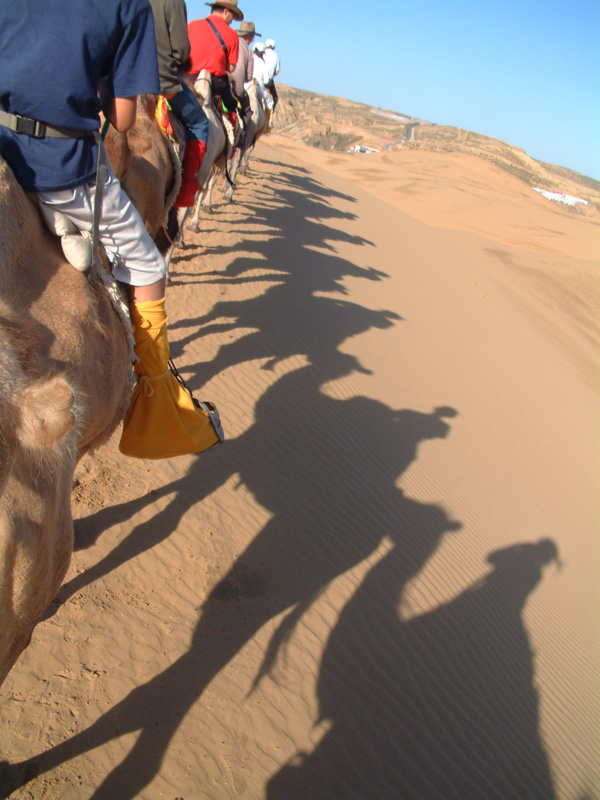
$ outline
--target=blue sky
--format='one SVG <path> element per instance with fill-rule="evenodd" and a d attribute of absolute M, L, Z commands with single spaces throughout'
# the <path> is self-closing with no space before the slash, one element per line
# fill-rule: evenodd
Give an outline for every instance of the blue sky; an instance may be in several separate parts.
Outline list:
<path fill-rule="evenodd" d="M 385 0 L 369 5 L 350 0 L 328 4 L 314 0 L 291 3 L 268 0 L 237 0 L 247 20 L 253 20 L 264 38 L 275 38 L 282 65 L 280 80 L 289 85 L 402 112 L 434 123 L 452 125 L 494 137 L 523 148 L 533 158 L 565 166 L 600 180 L 600 0 L 573 0 L 569 3 L 552 0 L 507 0 L 489 5 L 485 0 L 458 0 L 454 3 L 431 0 L 403 4 L 395 0 Z M 187 0 L 188 19 L 206 16 L 210 9 L 200 0 Z"/>

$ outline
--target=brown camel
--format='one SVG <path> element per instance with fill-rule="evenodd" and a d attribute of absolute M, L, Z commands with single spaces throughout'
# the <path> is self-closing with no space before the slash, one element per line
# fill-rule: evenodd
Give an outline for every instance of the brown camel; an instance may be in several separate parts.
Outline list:
<path fill-rule="evenodd" d="M 70 501 L 75 464 L 83 454 L 103 443 L 119 425 L 128 406 L 132 381 L 131 359 L 126 333 L 100 281 L 90 285 L 88 279 L 65 261 L 58 238 L 47 231 L 34 204 L 23 191 L 5 162 L 0 158 L 0 684 L 30 640 L 34 628 L 62 582 L 72 554 L 73 534 Z M 154 120 L 152 98 L 146 96 L 138 103 L 138 121 L 127 137 L 112 132 L 107 138 L 116 173 L 124 176 L 124 185 L 141 212 L 152 235 L 161 239 L 167 206 L 177 191 L 173 166 L 164 135 Z"/>
<path fill-rule="evenodd" d="M 147 229 L 162 254 L 166 253 L 177 233 L 177 218 L 175 213 L 169 215 L 181 184 L 180 156 L 178 150 L 161 128 L 156 118 L 157 98 L 153 95 L 143 95 L 138 98 L 136 124 L 126 133 L 119 133 L 111 126 L 108 130 L 105 142 L 108 155 L 116 175 L 144 221 Z M 173 126 L 179 123 L 170 115 Z"/>

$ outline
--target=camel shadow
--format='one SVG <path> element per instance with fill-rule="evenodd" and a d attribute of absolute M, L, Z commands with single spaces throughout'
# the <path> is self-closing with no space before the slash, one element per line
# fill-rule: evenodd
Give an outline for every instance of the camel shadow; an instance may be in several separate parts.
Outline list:
<path fill-rule="evenodd" d="M 280 177 L 264 181 L 263 191 L 267 194 L 248 202 L 237 202 L 233 208 L 230 203 L 219 207 L 222 214 L 221 225 L 227 225 L 230 234 L 246 236 L 252 235 L 246 227 L 234 227 L 236 221 L 241 220 L 260 229 L 254 233 L 264 233 L 260 226 L 265 226 L 270 236 L 284 240 L 283 261 L 293 257 L 292 248 L 298 244 L 303 247 L 313 245 L 335 251 L 333 243 L 338 242 L 373 246 L 372 242 L 361 237 L 343 232 L 326 224 L 331 221 L 356 219 L 356 215 L 343 211 L 331 203 L 332 199 L 356 203 L 356 198 L 335 191 L 314 180 L 285 171 Z M 244 243 L 209 246 L 202 242 L 186 243 L 184 250 L 176 250 L 172 260 L 171 286 L 182 285 L 176 279 L 181 277 L 179 266 L 184 265 L 196 256 L 189 248 L 200 249 L 203 255 L 229 255 L 239 249 L 246 249 Z M 201 231 L 205 234 L 223 229 L 211 227 Z"/>
<path fill-rule="evenodd" d="M 541 579 L 542 568 L 558 557 L 554 542 L 545 540 L 532 544 L 519 544 L 488 555 L 492 571 L 449 603 L 407 621 L 401 621 L 397 610 L 408 575 L 405 554 L 398 543 L 370 572 L 340 615 L 323 656 L 318 687 L 320 717 L 334 723 L 311 755 L 300 753 L 269 781 L 267 800 L 368 800 L 378 798 L 457 800 L 524 798 L 551 800 L 555 797 L 548 760 L 539 732 L 538 698 L 534 683 L 534 658 L 522 617 L 527 598 Z"/>
<path fill-rule="evenodd" d="M 309 221 L 324 213 L 334 220 L 339 213 L 322 202 L 316 191 L 326 200 L 331 194 L 328 188 L 292 174 L 283 183 L 286 190 L 300 198 L 301 222 L 295 223 L 293 214 L 266 216 L 264 221 L 273 237 L 263 242 L 240 243 L 237 247 L 244 251 L 250 247 L 277 271 L 278 283 L 257 297 L 242 301 L 217 303 L 206 315 L 176 322 L 170 325 L 170 331 L 189 330 L 189 334 L 171 343 L 171 352 L 192 390 L 196 391 L 214 375 L 231 366 L 259 358 L 267 359 L 262 369 L 273 369 L 276 363 L 294 355 L 304 356 L 327 371 L 327 364 L 332 361 L 331 376 L 337 371 L 336 362 L 340 357 L 337 348 L 346 339 L 373 328 L 386 329 L 402 318 L 394 312 L 370 310 L 358 304 L 316 295 L 324 293 L 345 293 L 344 279 L 348 277 L 376 281 L 386 279 L 386 274 L 373 268 L 362 268 L 345 259 L 326 254 L 315 255 L 313 248 L 338 238 L 361 247 L 367 241 L 360 237 L 350 237 L 328 226 Z M 76 526 L 76 547 L 86 547 L 93 543 L 102 530 L 126 521 L 162 496 L 174 493 L 178 500 L 155 517 L 161 524 L 138 527 L 103 559 L 62 586 L 44 618 L 49 617 L 72 596 L 94 581 L 163 540 L 176 528 L 181 518 L 178 508 L 189 509 L 201 500 L 195 485 L 186 477 L 138 499 L 102 510 L 91 517 L 78 520 Z M 234 330 L 242 325 L 257 331 L 229 345 L 222 346 L 211 362 L 181 365 L 186 344 L 215 330 Z M 235 456 L 228 455 L 232 443 L 228 442 L 222 450 L 202 457 L 201 473 L 210 472 L 210 479 L 205 484 L 216 488 L 227 480 L 229 464 L 235 464 Z M 251 278 L 247 273 L 255 267 L 255 261 L 237 257 L 215 276 L 215 280 L 243 282 Z M 357 362 L 344 362 L 342 370 L 353 368 L 367 373 Z M 313 198 L 304 204 L 302 193 L 310 187 Z M 224 317 L 232 321 L 219 325 L 216 321 Z"/>
<path fill-rule="evenodd" d="M 198 282 L 233 285 L 254 281 L 274 281 L 272 285 L 253 299 L 217 302 L 209 313 L 177 321 L 170 327 L 174 331 L 188 330 L 188 334 L 172 342 L 172 352 L 176 361 L 182 358 L 186 345 L 205 335 L 243 329 L 252 331 L 233 342 L 222 345 L 212 361 L 186 365 L 185 375 L 192 389 L 196 390 L 217 374 L 234 365 L 248 361 L 266 359 L 263 369 L 273 369 L 277 363 L 295 355 L 306 355 L 314 363 L 321 362 L 337 350 L 343 341 L 371 328 L 386 328 L 402 318 L 392 310 L 372 310 L 357 304 L 339 300 L 323 294 L 346 294 L 344 279 L 355 278 L 380 282 L 389 276 L 374 267 L 360 267 L 336 254 L 335 243 L 341 242 L 358 246 L 371 246 L 363 237 L 349 235 L 314 220 L 323 214 L 340 217 L 339 213 L 318 201 L 300 196 L 300 207 L 293 207 L 292 193 L 283 192 L 283 206 L 263 219 L 270 231 L 284 233 L 251 243 L 253 258 L 241 256 L 232 259 L 224 270 L 204 272 Z M 268 264 L 271 275 L 254 275 L 258 263 Z M 231 250 L 248 250 L 248 243 L 243 241 Z"/>
<path fill-rule="evenodd" d="M 187 363 L 186 370 L 191 388 L 197 390 L 217 375 L 229 368 L 248 361 L 264 360 L 261 369 L 273 371 L 277 364 L 293 356 L 306 355 L 312 363 L 332 357 L 346 339 L 372 329 L 386 329 L 402 319 L 397 313 L 384 309 L 373 311 L 353 303 L 321 297 L 311 297 L 305 302 L 301 295 L 295 291 L 292 282 L 276 285 L 252 301 L 246 302 L 228 301 L 217 303 L 211 314 L 190 323 L 193 327 L 190 335 L 179 340 L 173 349 L 176 358 L 180 358 L 187 342 L 195 339 L 197 326 L 201 335 L 231 331 L 241 327 L 254 330 L 229 344 L 222 345 L 212 362 Z M 222 318 L 229 318 L 231 322 L 222 322 Z M 360 368 L 362 372 L 369 374 L 368 370 Z"/>
<path fill-rule="evenodd" d="M 309 175 L 310 173 L 307 168 L 274 160 L 272 158 L 268 159 L 261 158 L 253 153 L 251 163 L 257 163 L 266 164 L 274 166 L 297 173 Z"/>
<path fill-rule="evenodd" d="M 446 420 L 457 413 L 451 408 L 438 408 L 429 413 L 394 409 L 364 396 L 339 400 L 322 393 L 322 385 L 336 377 L 349 376 L 357 363 L 352 357 L 340 355 L 334 364 L 307 366 L 290 373 L 271 386 L 257 402 L 255 425 L 217 454 L 217 464 L 198 459 L 186 476 L 168 488 L 175 493 L 167 508 L 134 530 L 112 555 L 118 559 L 148 545 L 146 538 L 156 531 L 172 530 L 191 504 L 200 502 L 199 485 L 207 496 L 235 473 L 272 517 L 212 590 L 202 606 L 189 650 L 164 671 L 136 689 L 91 726 L 43 754 L 11 768 L 13 781 L 23 782 L 126 732 L 140 732 L 135 745 L 122 763 L 115 768 L 93 795 L 94 799 L 136 798 L 158 772 L 164 754 L 180 723 L 210 683 L 266 622 L 287 611 L 276 629 L 255 682 L 270 672 L 285 642 L 294 634 L 296 625 L 331 581 L 372 554 L 389 535 L 405 555 L 407 576 L 417 574 L 434 551 L 443 534 L 461 527 L 440 508 L 408 500 L 395 483 L 416 457 L 421 441 L 445 437 L 450 430 Z M 265 448 L 264 442 L 279 442 L 279 446 Z"/>

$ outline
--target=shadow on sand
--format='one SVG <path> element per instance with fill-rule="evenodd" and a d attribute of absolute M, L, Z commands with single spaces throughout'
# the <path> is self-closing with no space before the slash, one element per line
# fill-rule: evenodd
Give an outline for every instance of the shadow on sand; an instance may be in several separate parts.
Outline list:
<path fill-rule="evenodd" d="M 404 623 L 397 612 L 407 574 L 405 552 L 397 545 L 373 568 L 341 614 L 324 653 L 318 685 L 320 715 L 334 724 L 311 755 L 300 754 L 269 781 L 267 800 L 365 800 L 369 798 L 452 800 L 505 800 L 509 798 L 549 800 L 555 797 L 547 757 L 538 732 L 538 698 L 534 686 L 533 657 L 521 616 L 527 598 L 541 579 L 543 566 L 558 558 L 554 542 L 548 540 L 515 546 L 488 555 L 493 570 L 451 602 Z"/>
<path fill-rule="evenodd" d="M 310 362 L 278 379 L 257 401 L 253 426 L 209 457 L 196 460 L 185 475 L 160 491 L 173 497 L 165 508 L 134 529 L 107 557 L 61 589 L 62 600 L 169 536 L 187 512 L 236 474 L 271 517 L 202 604 L 190 648 L 167 669 L 136 689 L 83 731 L 28 761 L 0 768 L 5 794 L 36 776 L 128 732 L 140 732 L 134 747 L 94 793 L 94 800 L 134 800 L 153 779 L 178 726 L 211 681 L 267 621 L 286 611 L 267 648 L 255 684 L 269 671 L 300 620 L 331 581 L 375 552 L 385 538 L 393 543 L 391 551 L 373 569 L 344 610 L 328 644 L 319 681 L 320 713 L 335 723 L 315 753 L 283 769 L 268 785 L 269 798 L 290 798 L 501 797 L 481 791 L 506 764 L 510 749 L 502 750 L 518 718 L 524 722 L 518 733 L 518 754 L 526 754 L 542 787 L 535 797 L 553 797 L 537 726 L 531 654 L 520 616 L 524 602 L 541 575 L 540 545 L 494 556 L 494 570 L 483 583 L 449 605 L 413 622 L 402 623 L 395 610 L 402 587 L 423 568 L 446 534 L 456 535 L 461 526 L 440 507 L 407 499 L 396 483 L 417 456 L 421 441 L 446 437 L 456 410 L 439 406 L 429 412 L 392 408 L 365 396 L 337 399 L 323 392 L 324 384 L 368 369 L 338 349 L 343 340 L 374 327 L 387 328 L 401 319 L 394 311 L 377 311 L 321 294 L 344 291 L 344 277 L 385 280 L 385 273 L 359 267 L 337 256 L 333 242 L 369 245 L 330 226 L 343 215 L 329 204 L 330 191 L 299 171 L 284 165 L 261 188 L 277 202 L 252 207 L 253 219 L 268 227 L 268 240 L 240 242 L 238 250 L 261 253 L 278 276 L 278 283 L 253 300 L 219 303 L 207 316 L 178 323 L 190 334 L 176 344 L 179 355 L 190 340 L 223 324 L 253 328 L 257 331 L 221 348 L 213 362 L 186 366 L 186 378 L 195 390 L 224 368 L 255 358 L 268 359 L 264 369 L 291 355 L 302 355 Z M 154 503 L 155 494 L 99 512 L 78 524 L 78 532 L 88 545 L 102 530 Z M 223 272 L 197 276 L 189 282 L 246 280 L 258 262 L 239 255 Z M 464 794 L 442 794 L 448 783 L 436 776 L 436 762 L 443 771 L 454 765 Z M 370 627 L 372 662 L 356 663 L 351 653 L 365 649 L 354 637 Z M 347 793 L 347 776 L 352 775 L 354 794 Z M 495 766 L 480 766 L 485 753 Z M 480 732 L 467 733 L 467 719 Z M 363 623 L 353 627 L 354 615 L 362 615 Z"/>

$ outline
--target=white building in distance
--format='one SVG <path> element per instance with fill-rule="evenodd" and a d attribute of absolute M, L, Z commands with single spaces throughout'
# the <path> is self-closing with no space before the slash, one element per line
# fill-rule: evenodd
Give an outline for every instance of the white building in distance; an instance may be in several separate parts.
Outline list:
<path fill-rule="evenodd" d="M 378 149 L 372 148 L 362 145 L 356 145 L 347 151 L 350 153 L 362 153 L 367 154 L 372 153 L 376 153 L 380 152 Z"/>
<path fill-rule="evenodd" d="M 534 187 L 534 190 L 550 200 L 571 206 L 574 206 L 579 203 L 586 205 L 588 205 L 588 201 L 579 198 L 564 194 L 555 192 L 551 192 Z"/>

